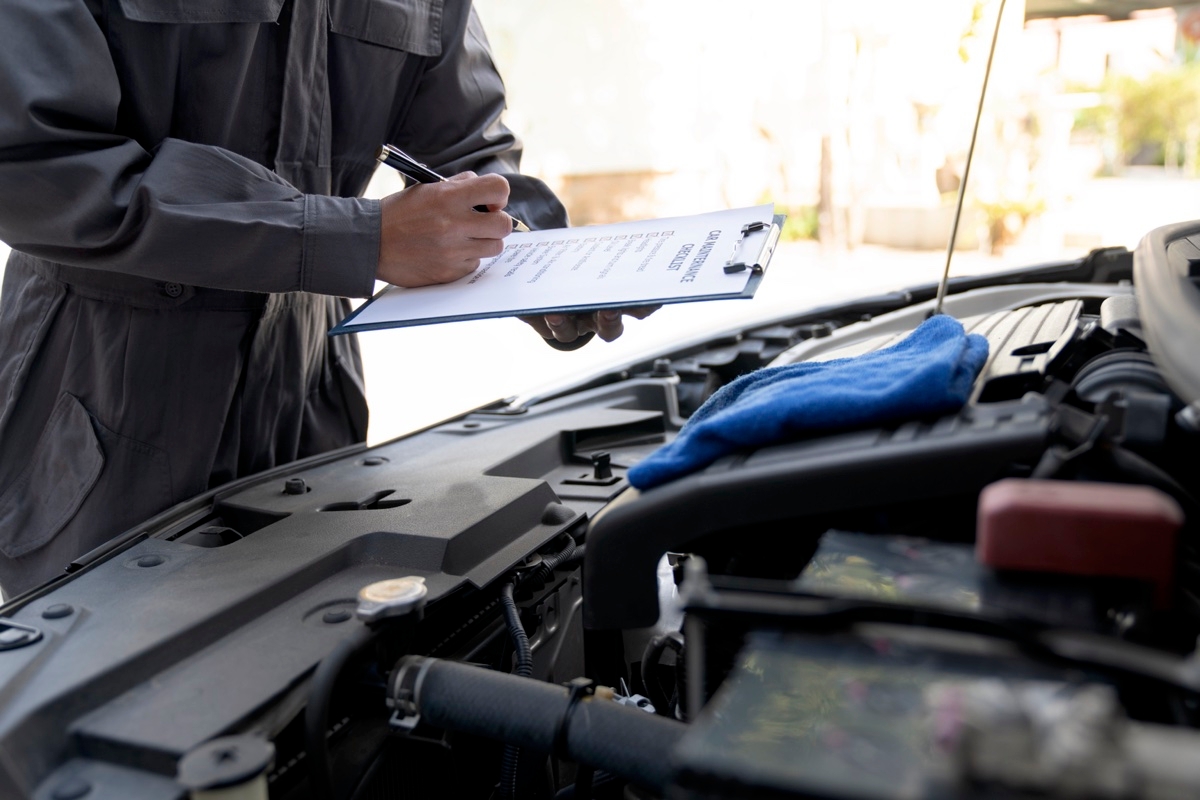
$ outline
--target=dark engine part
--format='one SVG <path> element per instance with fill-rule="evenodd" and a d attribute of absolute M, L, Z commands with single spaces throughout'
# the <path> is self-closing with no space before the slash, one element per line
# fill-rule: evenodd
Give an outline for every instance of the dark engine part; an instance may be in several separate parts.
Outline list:
<path fill-rule="evenodd" d="M 593 520 L 588 536 L 589 556 L 585 563 L 585 623 L 590 629 L 646 627 L 659 618 L 654 570 L 664 552 L 692 552 L 704 542 L 786 525 L 794 532 L 790 563 L 801 565 L 812 544 L 804 535 L 845 524 L 838 515 L 870 516 L 871 511 L 919 505 L 974 508 L 980 490 L 1003 477 L 1056 477 L 1146 483 L 1167 492 L 1187 507 L 1196 505 L 1179 484 L 1196 485 L 1197 463 L 1187 455 L 1192 437 L 1182 434 L 1173 419 L 1182 406 L 1136 336 L 1121 328 L 1112 334 L 1095 315 L 1081 314 L 1081 304 L 1059 303 L 1023 317 L 1030 326 L 1003 320 L 987 322 L 987 330 L 1002 336 L 1003 348 L 994 348 L 976 400 L 955 415 L 884 428 L 814 437 L 726 457 L 708 468 L 641 495 L 625 493 Z M 972 515 L 961 515 L 956 531 L 937 533 L 964 541 L 974 540 Z M 1054 339 L 1026 344 L 1050 332 Z"/>
<path fill-rule="evenodd" d="M 499 673 L 464 664 L 408 656 L 397 665 L 389 682 L 389 699 L 396 711 L 393 724 L 410 729 L 419 722 L 445 729 L 473 734 L 603 769 L 660 793 L 669 785 L 672 774 L 670 755 L 684 733 L 683 724 L 605 699 L 583 695 L 581 683 L 570 689 L 518 676 Z"/>
<path fill-rule="evenodd" d="M 975 407 L 958 416 L 932 421 L 913 421 L 888 430 L 857 431 L 760 449 L 748 455 L 726 457 L 703 471 L 637 496 L 629 492 L 596 517 L 589 531 L 585 567 L 585 626 L 595 629 L 647 627 L 659 617 L 656 568 L 664 552 L 687 552 L 691 543 L 713 533 L 797 519 L 798 514 L 815 517 L 885 505 L 930 501 L 979 492 L 985 485 L 1012 473 L 1013 464 L 1032 466 L 1038 461 L 1049 439 L 1051 412 L 1042 398 L 1032 396 L 1023 400 Z"/>
<path fill-rule="evenodd" d="M 757 797 L 770 798 L 996 798 L 1039 797 L 1170 798 L 1194 795 L 1200 773 L 1194 765 L 1200 734 L 1180 728 L 1133 722 L 1124 715 L 1114 683 L 1098 675 L 1085 675 L 1059 665 L 1037 663 L 1004 645 L 955 634 L 879 627 L 867 633 L 823 635 L 756 633 L 738 658 L 736 668 L 687 733 L 674 755 L 678 771 L 673 799 L 690 800 Z"/>
<path fill-rule="evenodd" d="M 494 785 L 502 752 L 492 744 L 464 734 L 448 744 L 436 736 L 397 737 L 387 723 L 387 668 L 405 653 L 429 653 L 507 671 L 513 657 L 503 595 L 510 582 L 478 595 L 443 598 L 423 609 L 418 605 L 398 617 L 385 616 L 366 625 L 356 623 L 318 666 L 304 697 L 304 712 L 274 738 L 278 755 L 269 779 L 274 800 L 355 800 L 393 796 L 401 785 L 406 798 L 488 795 Z M 517 625 L 526 631 L 529 681 L 544 687 L 584 672 L 578 564 L 570 562 L 576 548 L 568 535 L 549 543 L 547 556 L 534 555 L 514 573 L 522 578 L 512 600 Z M 529 785 L 545 784 L 545 775 L 534 775 Z M 546 761 L 528 760 L 534 773 Z"/>
<path fill-rule="evenodd" d="M 718 386 L 796 349 L 881 346 L 911 329 L 932 286 L 814 312 L 656 356 L 537 402 L 504 402 L 388 445 L 277 471 L 178 509 L 77 562 L 77 573 L 10 606 L 10 642 L 33 632 L 0 669 L 11 702 L 0 709 L 0 795 L 71 795 L 85 781 L 94 795 L 163 800 L 181 797 L 173 772 L 180 758 L 229 734 L 263 737 L 275 747 L 275 762 L 266 776 L 272 800 L 468 797 L 699 798 L 762 796 L 912 797 L 1113 794 L 1113 769 L 1156 797 L 1191 796 L 1200 779 L 1181 766 L 1194 760 L 1200 706 L 1193 647 L 1199 603 L 1178 602 L 1200 585 L 1189 543 L 1195 540 L 1195 436 L 1180 429 L 1186 407 L 1160 366 L 1128 287 L 1093 285 L 1129 276 L 1129 253 L 1104 250 L 1076 264 L 954 282 L 951 291 L 1012 284 L 1002 304 L 990 290 L 967 297 L 972 329 L 988 335 L 994 355 L 962 413 L 868 430 L 835 432 L 735 455 L 698 474 L 640 496 L 625 490 L 624 470 L 648 453 Z M 974 557 L 975 513 L 979 492 L 1000 479 L 1035 477 L 1147 483 L 1172 496 L 1186 513 L 1173 609 L 1155 609 L 1153 585 L 1137 578 L 994 570 Z M 356 589 L 398 575 L 424 576 L 430 591 L 424 619 L 348 635 Z M 1096 733 L 1078 764 L 1047 760 L 1064 719 Z M 686 581 L 684 631 L 659 613 L 659 599 L 671 593 L 663 553 Z M 1033 713 L 1051 700 L 1071 713 L 1051 720 Z M 1013 714 L 987 706 L 997 684 Z M 613 686 L 588 697 L 581 675 Z M 1146 765 L 1149 749 L 1172 755 L 1171 764 Z"/>
<path fill-rule="evenodd" d="M 1200 222 L 1195 221 L 1154 229 L 1144 237 L 1135 253 L 1134 268 L 1144 332 L 1151 354 L 1174 390 L 1189 405 L 1200 403 L 1200 361 L 1196 352 L 1196 343 L 1200 341 Z"/>
<path fill-rule="evenodd" d="M 1187 653 L 1197 622 L 1181 616 L 1164 571 L 1083 570 L 997 569 L 975 557 L 975 509 L 981 492 L 1001 479 L 1038 477 L 1146 483 L 1170 495 L 1188 515 L 1179 541 L 1195 538 L 1194 481 L 1176 416 L 1184 406 L 1140 339 L 1136 303 L 1113 303 L 1106 312 L 1096 296 L 980 316 L 996 350 L 971 403 L 957 415 L 813 437 L 728 457 L 695 475 L 643 494 L 609 490 L 608 464 L 623 470 L 660 431 L 645 419 L 643 435 L 567 448 L 578 457 L 558 475 L 564 488 L 609 501 L 587 530 L 582 588 L 587 660 L 575 674 L 531 664 L 529 644 L 553 629 L 552 613 L 533 623 L 525 581 L 538 584 L 579 558 L 573 544 L 529 562 L 489 586 L 491 626 L 440 650 L 412 642 L 392 648 L 485 663 L 490 668 L 417 655 L 401 657 L 384 688 L 396 734 L 359 785 L 382 792 L 377 766 L 421 763 L 420 775 L 447 774 L 471 763 L 487 775 L 468 786 L 456 775 L 441 788 L 475 796 L 499 783 L 497 797 L 591 797 L 603 792 L 688 799 L 753 796 L 990 797 L 1027 793 L 1115 796 L 1133 784 L 1163 798 L 1200 786 L 1197 770 L 1157 764 L 1147 748 L 1182 753 L 1200 742 L 1187 728 L 1200 724 L 1200 679 Z M 779 327 L 693 358 L 657 363 L 644 382 L 667 381 L 676 393 L 662 418 L 668 428 L 719 384 L 749 370 L 796 338 Z M 684 630 L 632 631 L 660 622 L 663 554 L 683 573 Z M 562 443 L 550 441 L 489 468 L 489 476 L 533 478 Z M 558 685 L 565 677 L 600 675 L 634 685 L 589 696 L 585 678 Z M 1068 759 L 1057 754 L 1074 729 L 1089 733 Z M 1187 557 L 1181 557 L 1180 595 L 1187 593 Z M 1049 718 L 1038 709 L 1049 702 L 1062 712 Z M 813 338 L 837 339 L 834 326 Z M 359 671 L 359 694 L 371 685 Z M 385 653 L 373 657 L 376 678 Z"/>

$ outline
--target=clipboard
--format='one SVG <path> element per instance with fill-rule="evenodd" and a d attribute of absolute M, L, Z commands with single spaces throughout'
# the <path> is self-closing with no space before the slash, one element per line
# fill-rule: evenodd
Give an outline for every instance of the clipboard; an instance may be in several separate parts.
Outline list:
<path fill-rule="evenodd" d="M 590 313 L 601 310 L 713 300 L 750 299 L 756 294 L 778 243 L 785 215 L 775 215 L 770 205 L 683 217 L 515 234 L 507 240 L 504 254 L 484 261 L 476 272 L 453 283 L 409 289 L 388 286 L 334 327 L 329 335 L 458 321 L 555 313 Z M 716 235 L 719 224 L 734 240 L 705 254 L 703 231 Z M 616 276 L 607 284 L 599 280 L 608 273 L 587 273 L 598 266 L 607 266 Z M 567 275 L 577 257 L 584 266 L 578 276 Z M 536 284 L 553 265 L 555 271 L 541 288 Z M 646 270 L 645 286 L 635 275 Z M 578 301 L 562 302 L 564 296 L 581 297 Z M 688 287 L 689 281 L 704 282 L 702 287 Z M 731 225 L 738 218 L 751 220 Z"/>

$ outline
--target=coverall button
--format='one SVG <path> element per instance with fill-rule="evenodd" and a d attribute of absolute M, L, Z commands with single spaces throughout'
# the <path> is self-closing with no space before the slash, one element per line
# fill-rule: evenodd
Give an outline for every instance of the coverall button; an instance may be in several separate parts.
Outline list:
<path fill-rule="evenodd" d="M 166 295 L 171 298 L 178 298 L 183 292 L 183 288 L 181 284 L 170 282 L 172 283 L 166 283 L 163 290 Z"/>

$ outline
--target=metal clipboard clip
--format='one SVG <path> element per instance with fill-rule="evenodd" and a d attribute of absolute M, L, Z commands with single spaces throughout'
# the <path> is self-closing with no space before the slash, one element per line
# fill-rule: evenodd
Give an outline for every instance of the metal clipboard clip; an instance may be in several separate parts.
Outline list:
<path fill-rule="evenodd" d="M 755 274 L 761 274 L 769 262 L 778 243 L 783 224 L 786 215 L 775 215 L 770 222 L 760 221 L 748 223 L 741 228 L 741 237 L 735 246 L 733 253 L 723 269 L 726 274 L 734 274 L 748 270 Z"/>

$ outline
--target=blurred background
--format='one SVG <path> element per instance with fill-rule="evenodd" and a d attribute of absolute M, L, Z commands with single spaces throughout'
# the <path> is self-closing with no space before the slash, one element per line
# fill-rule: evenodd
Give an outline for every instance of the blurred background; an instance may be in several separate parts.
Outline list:
<path fill-rule="evenodd" d="M 362 334 L 372 412 L 370 440 L 378 443 L 494 400 L 560 384 L 622 361 L 736 324 L 939 278 L 999 0 L 756 0 L 752 3 L 702 0 L 475 0 L 509 91 L 508 123 L 525 141 L 524 171 L 542 177 L 564 199 L 575 225 L 695 213 L 772 201 L 789 218 L 784 240 L 755 299 L 666 307 L 647 320 L 628 322 L 623 338 L 565 354 L 553 350 L 517 320 L 494 320 Z M 1135 244 L 1152 227 L 1200 216 L 1200 5 L 1161 7 L 1135 0 L 1008 0 L 968 191 L 953 274 L 978 273 L 1075 257 L 1099 246 Z M 402 188 L 395 173 L 381 169 L 368 193 L 377 197 Z"/>
<path fill-rule="evenodd" d="M 567 4 L 538 0 L 477 0 L 511 97 L 509 122 L 527 141 L 526 170 L 551 182 L 579 225 L 773 200 L 791 214 L 790 234 L 842 248 L 875 245 L 913 249 L 944 248 L 999 0 L 824 0 L 765 0 L 736 4 L 720 0 L 580 0 Z M 1038 258 L 1103 244 L 1134 243 L 1179 197 L 1196 194 L 1185 180 L 1200 176 L 1200 65 L 1195 60 L 1200 12 L 1192 8 L 1137 9 L 1147 3 L 1110 2 L 1131 16 L 1114 22 L 1103 16 L 1043 17 L 1103 8 L 1103 1 L 1009 0 L 968 196 L 969 221 L 959 247 L 999 255 L 1009 249 Z"/>

